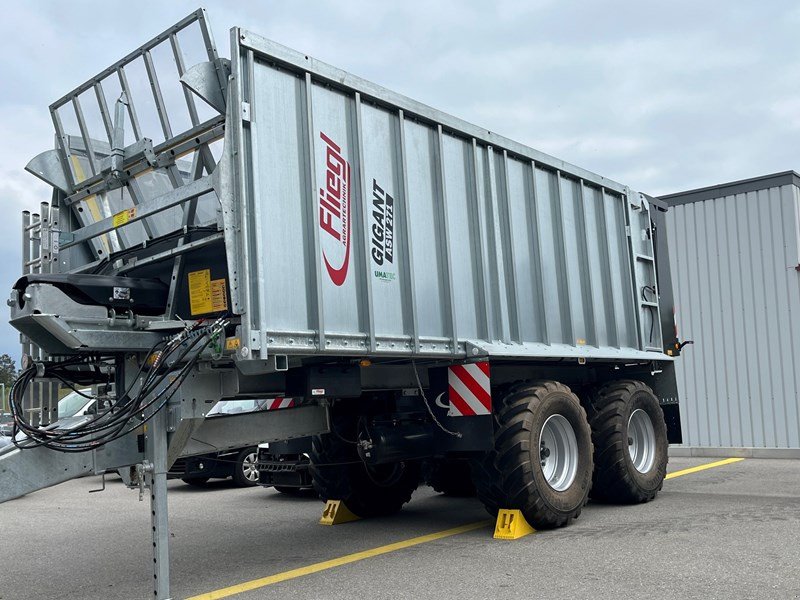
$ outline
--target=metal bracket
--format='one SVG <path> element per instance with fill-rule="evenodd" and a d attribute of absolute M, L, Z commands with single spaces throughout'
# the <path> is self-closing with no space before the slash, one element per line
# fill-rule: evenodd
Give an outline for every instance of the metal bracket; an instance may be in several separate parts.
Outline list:
<path fill-rule="evenodd" d="M 105 491 L 106 487 L 106 481 L 105 477 L 107 473 L 103 472 L 101 478 L 102 484 L 100 488 L 94 489 L 89 490 L 89 493 L 94 493 L 101 492 Z"/>
<path fill-rule="evenodd" d="M 212 107 L 222 114 L 226 112 L 226 97 L 227 79 L 230 72 L 230 60 L 223 58 L 219 58 L 214 61 L 208 61 L 197 64 L 187 70 L 180 79 L 181 83 L 196 94 Z"/>
<path fill-rule="evenodd" d="M 144 498 L 144 493 L 146 488 L 149 487 L 146 482 L 146 475 L 153 472 L 153 464 L 146 460 L 135 465 L 136 480 L 135 480 L 138 485 L 139 493 L 139 501 L 142 502 Z"/>
<path fill-rule="evenodd" d="M 112 150 L 112 154 L 101 161 L 101 172 L 104 176 L 104 183 L 108 190 L 117 189 L 133 176 L 128 176 L 123 169 L 123 164 L 129 164 L 141 161 L 152 167 L 159 166 L 155 152 L 154 152 L 152 140 L 148 138 L 142 138 L 142 139 L 122 149 L 119 154 L 115 154 L 116 150 Z"/>
<path fill-rule="evenodd" d="M 465 342 L 466 356 L 467 358 L 484 357 L 489 355 L 489 352 L 484 348 L 471 342 Z"/>
<path fill-rule="evenodd" d="M 72 189 L 61 161 L 59 152 L 56 150 L 48 150 L 39 154 L 29 161 L 25 168 L 25 170 L 54 187 L 67 194 L 71 193 Z"/>

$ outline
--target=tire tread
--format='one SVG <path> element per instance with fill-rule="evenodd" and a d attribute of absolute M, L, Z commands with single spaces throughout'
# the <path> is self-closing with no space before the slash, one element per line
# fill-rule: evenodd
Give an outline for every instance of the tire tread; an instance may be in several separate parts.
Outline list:
<path fill-rule="evenodd" d="M 595 465 L 591 495 L 592 499 L 605 502 L 628 503 L 638 503 L 651 501 L 663 487 L 663 478 L 666 472 L 666 448 L 657 448 L 656 467 L 662 470 L 657 486 L 653 488 L 645 488 L 635 480 L 628 465 L 627 453 L 628 449 L 625 433 L 627 425 L 628 404 L 634 394 L 645 392 L 655 397 L 652 391 L 645 383 L 635 380 L 619 380 L 603 384 L 588 395 L 587 411 L 592 432 L 592 439 L 595 449 Z M 663 455 L 663 465 L 657 463 L 659 455 Z"/>
<path fill-rule="evenodd" d="M 384 487 L 370 484 L 365 468 L 354 448 L 332 433 L 313 437 L 311 457 L 309 469 L 314 489 L 323 501 L 331 499 L 341 500 L 352 512 L 361 517 L 385 516 L 396 513 L 409 501 L 419 482 L 419 465 L 415 463 L 404 463 L 406 471 L 395 484 Z"/>
<path fill-rule="evenodd" d="M 559 392 L 571 397 L 582 416 L 587 429 L 586 413 L 577 398 L 566 385 L 553 381 L 542 381 L 536 382 L 521 381 L 509 385 L 492 396 L 500 399 L 495 412 L 495 448 L 480 460 L 473 461 L 472 467 L 479 498 L 490 514 L 496 515 L 500 508 L 519 508 L 531 524 L 538 529 L 561 527 L 579 516 L 588 499 L 588 488 L 580 502 L 569 511 L 560 511 L 549 505 L 536 485 L 533 475 L 534 466 L 531 462 L 531 437 L 534 419 L 534 410 L 543 403 L 549 394 Z"/>

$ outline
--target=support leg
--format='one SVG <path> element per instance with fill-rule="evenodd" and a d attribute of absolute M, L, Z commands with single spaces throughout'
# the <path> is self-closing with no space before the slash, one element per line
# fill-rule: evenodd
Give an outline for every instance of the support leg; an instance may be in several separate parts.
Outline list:
<path fill-rule="evenodd" d="M 149 466 L 148 481 L 150 490 L 153 554 L 154 561 L 153 568 L 153 591 L 155 600 L 169 600 L 170 596 L 169 567 L 169 538 L 167 486 L 167 410 L 160 410 L 148 424 L 146 455 Z"/>

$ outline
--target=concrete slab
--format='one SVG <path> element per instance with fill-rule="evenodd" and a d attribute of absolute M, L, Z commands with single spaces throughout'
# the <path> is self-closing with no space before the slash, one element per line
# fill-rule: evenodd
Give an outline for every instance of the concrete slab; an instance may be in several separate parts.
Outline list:
<path fill-rule="evenodd" d="M 236 598 L 348 599 L 449 598 L 469 599 L 520 598 L 570 599 L 581 598 L 791 598 L 800 595 L 800 492 L 800 461 L 749 460 L 670 479 L 654 503 L 622 507 L 590 504 L 578 520 L 567 528 L 537 533 L 512 542 L 493 540 L 490 526 L 244 593 Z M 263 488 L 238 489 L 225 482 L 212 482 L 206 491 L 170 482 L 170 516 L 174 598 L 182 598 L 487 518 L 478 500 L 446 498 L 422 487 L 402 513 L 390 518 L 360 521 L 331 527 L 317 525 L 324 504 L 314 498 L 291 498 Z M 100 483 L 96 477 L 77 480 L 0 505 L 0 530 L 6 543 L 0 571 L 0 599 L 150 598 L 149 504 L 136 502 L 137 494 L 113 479 L 104 493 L 87 494 Z M 700 457 L 671 459 L 670 472 L 710 462 Z"/>

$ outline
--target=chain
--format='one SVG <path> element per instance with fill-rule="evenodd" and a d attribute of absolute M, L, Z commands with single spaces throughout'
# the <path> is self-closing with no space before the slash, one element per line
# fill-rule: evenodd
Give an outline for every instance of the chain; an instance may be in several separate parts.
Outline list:
<path fill-rule="evenodd" d="M 412 365 L 417 384 L 427 410 L 435 424 L 444 432 L 449 435 L 459 438 L 463 437 L 462 433 L 447 429 L 438 419 L 434 413 L 426 396 L 421 383 L 415 361 L 412 359 Z"/>

